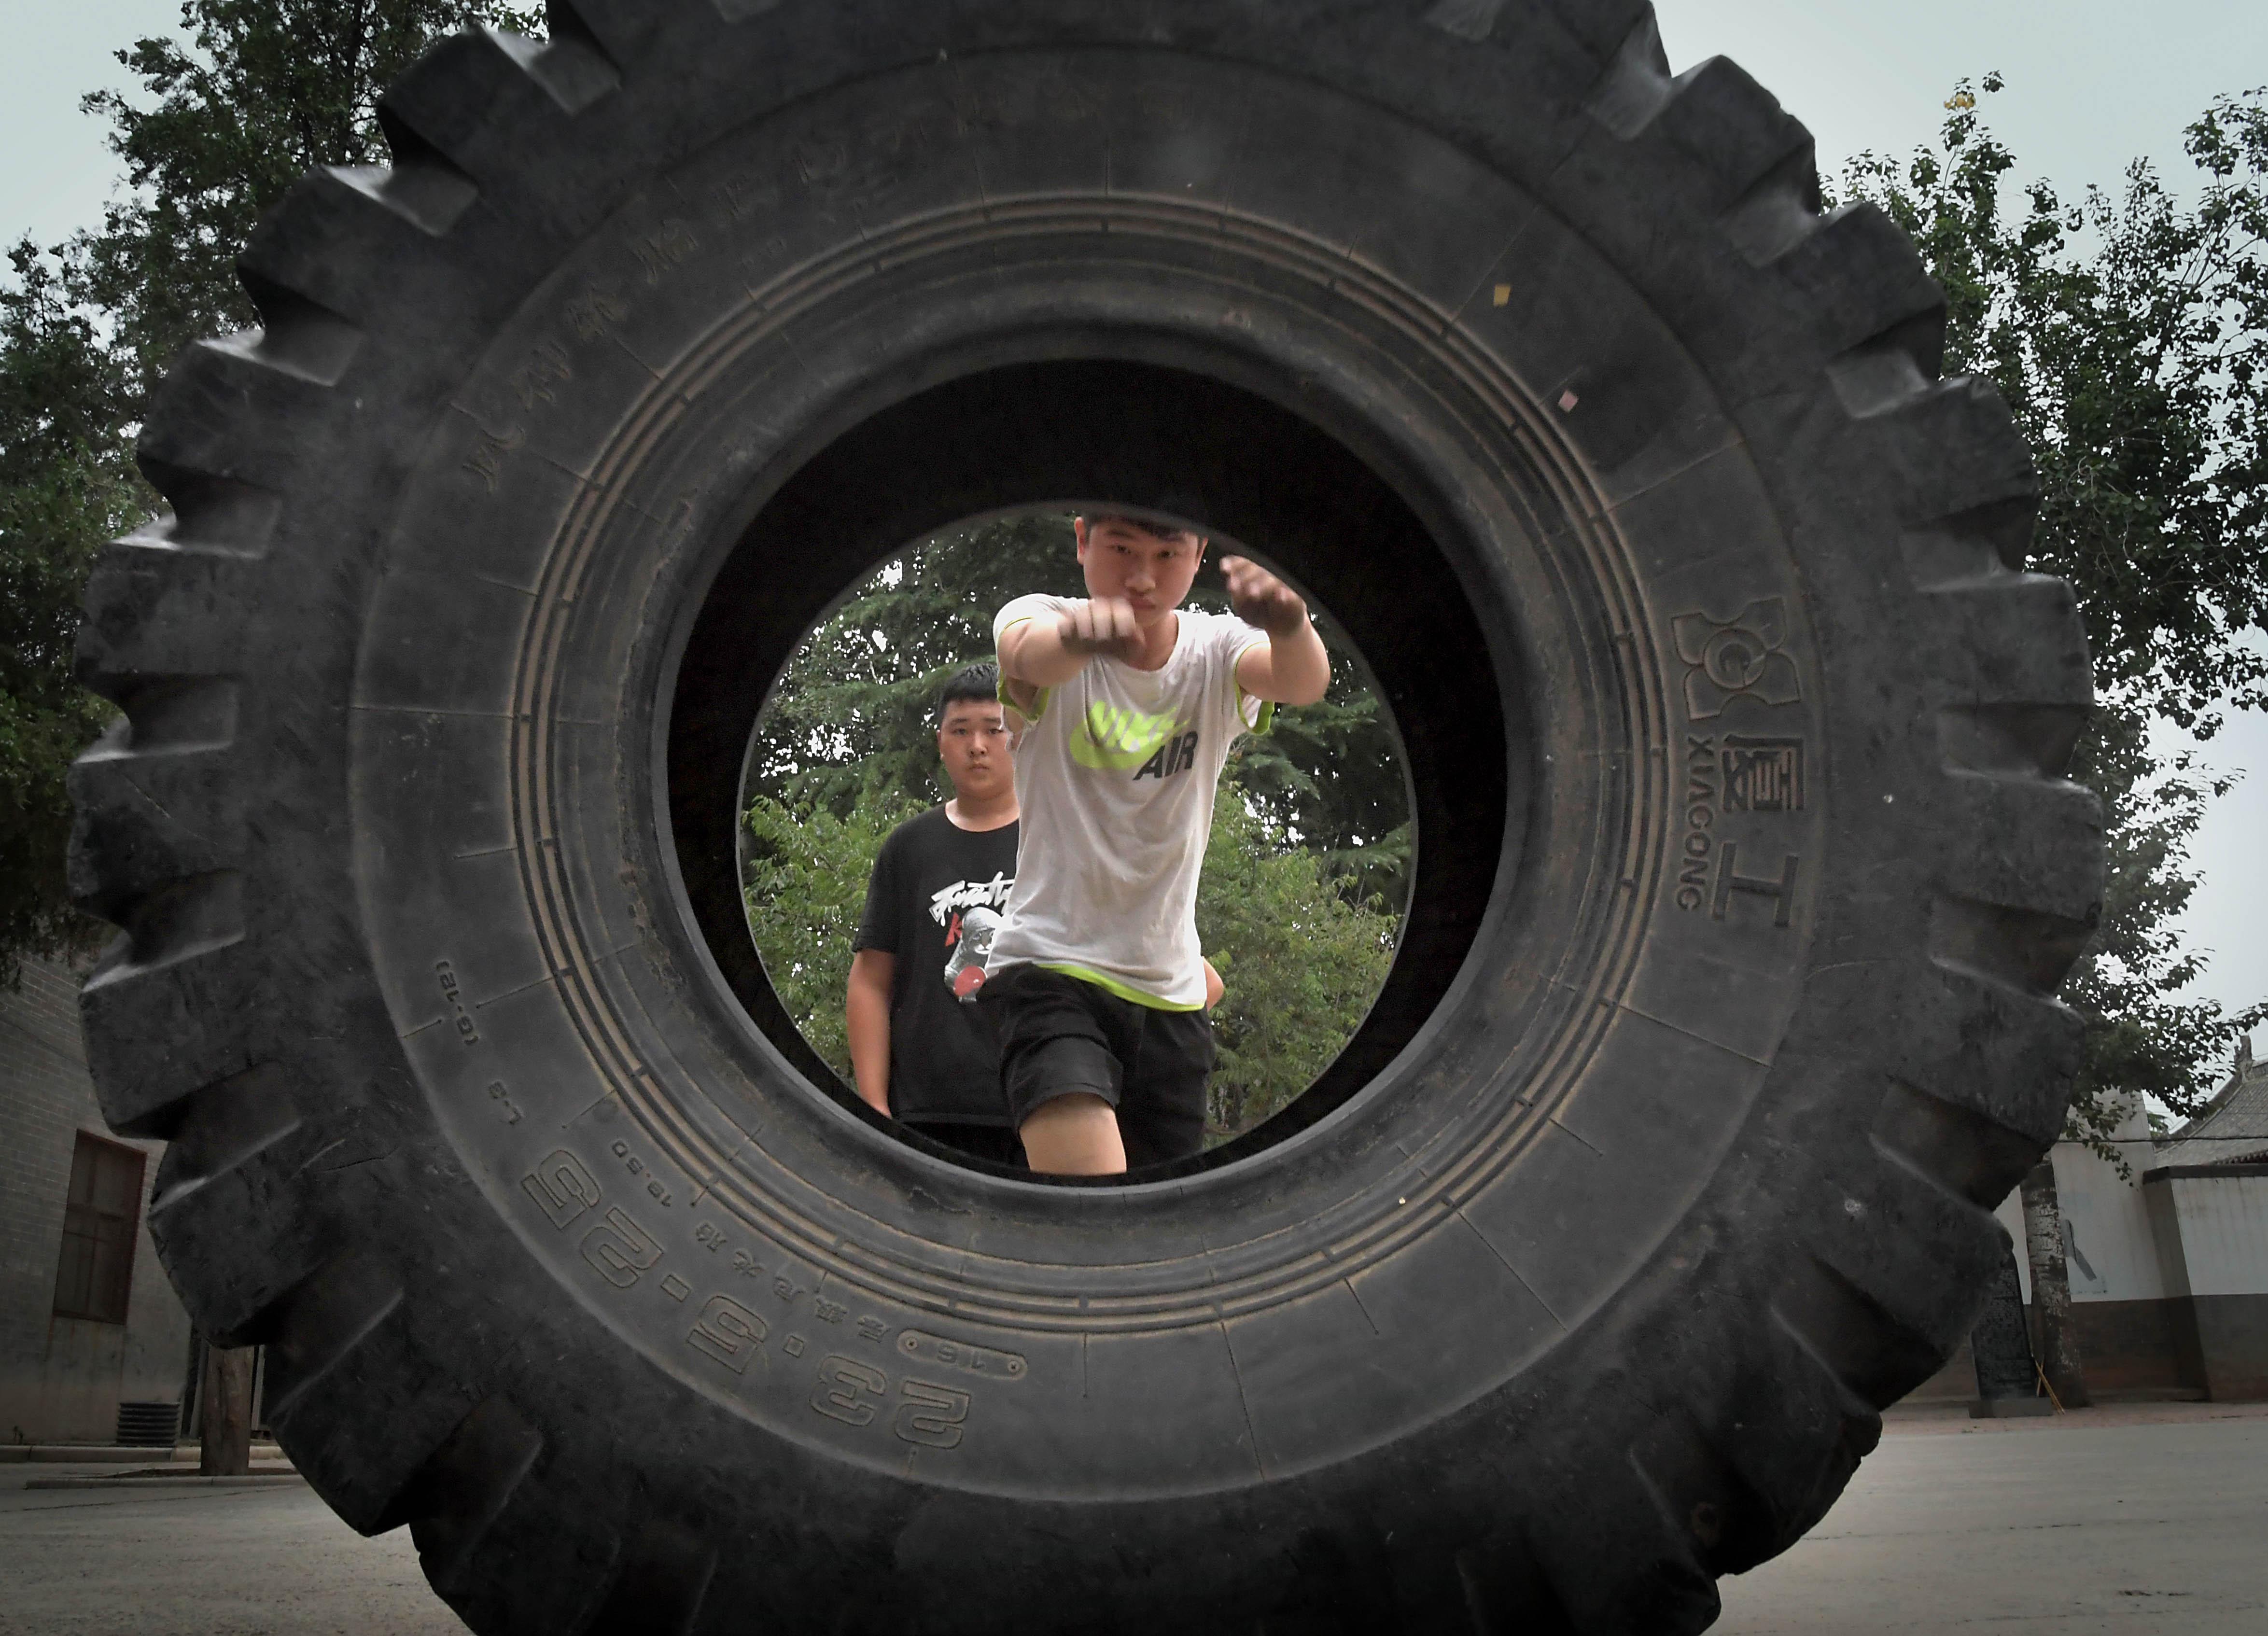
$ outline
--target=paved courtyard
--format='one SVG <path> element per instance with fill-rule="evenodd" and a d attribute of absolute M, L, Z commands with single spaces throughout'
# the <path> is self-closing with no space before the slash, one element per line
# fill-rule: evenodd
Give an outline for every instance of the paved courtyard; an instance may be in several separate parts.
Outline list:
<path fill-rule="evenodd" d="M 1993 1629 L 2040 1636 L 2140 1632 L 2180 1636 L 2257 1636 L 2268 1628 L 2268 1404 L 2096 1411 L 2053 1421 L 1973 1423 L 1955 1413 L 1902 1414 L 1835 1511 L 1791 1553 L 1723 1587 L 1727 1636 L 1840 1636 Z M 106 1468 L 0 1466 L 0 1632 L 9 1636 L 443 1636 L 461 1629 L 425 1587 L 405 1529 L 372 1541 L 357 1538 L 303 1487 L 26 1490 L 25 1482 Z"/>
<path fill-rule="evenodd" d="M 2268 1628 L 2268 1405 L 2196 1405 L 2088 1411 L 2053 1420 L 1972 1422 L 1960 1411 L 1894 1415 L 1881 1448 L 1866 1462 L 1837 1507 L 1798 1546 L 1753 1573 L 1720 1582 L 1726 1636 L 1869 1636 L 1976 1630 L 2049 1636 L 2159 1632 L 2167 1636 L 2258 1636 Z"/>

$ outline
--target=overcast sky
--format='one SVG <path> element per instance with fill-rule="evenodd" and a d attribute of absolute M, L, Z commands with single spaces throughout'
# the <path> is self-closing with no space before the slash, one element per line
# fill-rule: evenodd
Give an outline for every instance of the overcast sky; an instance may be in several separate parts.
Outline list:
<path fill-rule="evenodd" d="M 2150 157 L 2172 181 L 2186 170 L 2180 133 L 2214 95 L 2268 84 L 2268 0 L 1658 0 L 1664 41 L 1677 69 L 1719 54 L 1737 61 L 1810 126 L 1827 172 L 1863 149 L 1902 152 L 1933 133 L 1954 82 L 1999 70 L 2010 83 L 1984 110 L 2028 174 L 2051 177 L 2073 196 L 2088 181 L 2114 185 L 2132 158 Z M 82 92 L 123 83 L 111 53 L 136 36 L 172 28 L 180 12 L 173 0 L 0 0 L 12 46 L 0 65 L 0 232 L 51 241 L 98 219 L 114 171 L 98 124 L 76 111 Z M 2256 774 L 2215 807 L 2193 850 L 2206 882 L 2186 921 L 2193 940 L 2215 953 L 2199 991 L 2235 1007 L 2268 997 L 2268 719 L 2239 720 L 2204 752 L 2215 766 Z"/>

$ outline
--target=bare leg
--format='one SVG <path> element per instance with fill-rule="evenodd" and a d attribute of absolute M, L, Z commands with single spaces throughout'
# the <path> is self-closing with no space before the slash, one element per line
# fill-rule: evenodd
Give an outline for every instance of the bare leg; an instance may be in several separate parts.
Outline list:
<path fill-rule="evenodd" d="M 1115 1111 L 1104 1099 L 1090 1093 L 1079 1092 L 1052 1098 L 1034 1110 L 1020 1128 L 1029 1169 L 1036 1173 L 1063 1175 L 1122 1175 L 1128 1167 Z"/>

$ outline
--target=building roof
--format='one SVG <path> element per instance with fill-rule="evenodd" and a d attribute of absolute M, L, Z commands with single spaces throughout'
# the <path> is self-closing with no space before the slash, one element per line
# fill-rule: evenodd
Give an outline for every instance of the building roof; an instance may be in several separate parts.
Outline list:
<path fill-rule="evenodd" d="M 2249 1036 L 2240 1041 L 2231 1077 L 2197 1116 L 2174 1134 L 2172 1149 L 2167 1157 L 2180 1164 L 2258 1163 L 2268 1151 L 2268 1063 L 2255 1062 Z"/>

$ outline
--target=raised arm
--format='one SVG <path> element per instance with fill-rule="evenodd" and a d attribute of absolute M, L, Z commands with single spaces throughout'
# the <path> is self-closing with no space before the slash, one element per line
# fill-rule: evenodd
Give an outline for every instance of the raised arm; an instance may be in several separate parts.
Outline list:
<path fill-rule="evenodd" d="M 1243 692 L 1256 698 L 1287 705 L 1312 704 L 1323 697 L 1330 681 L 1329 654 L 1308 617 L 1305 601 L 1284 582 L 1248 559 L 1231 555 L 1221 560 L 1235 615 L 1268 633 L 1269 640 L 1248 648 L 1238 660 L 1235 677 Z"/>
<path fill-rule="evenodd" d="M 1004 677 L 1027 689 L 1053 689 L 1073 680 L 1097 654 L 1110 652 L 1125 658 L 1140 639 L 1132 606 L 1119 598 L 1075 601 L 1059 611 L 1020 620 L 1000 633 L 998 657 Z"/>

